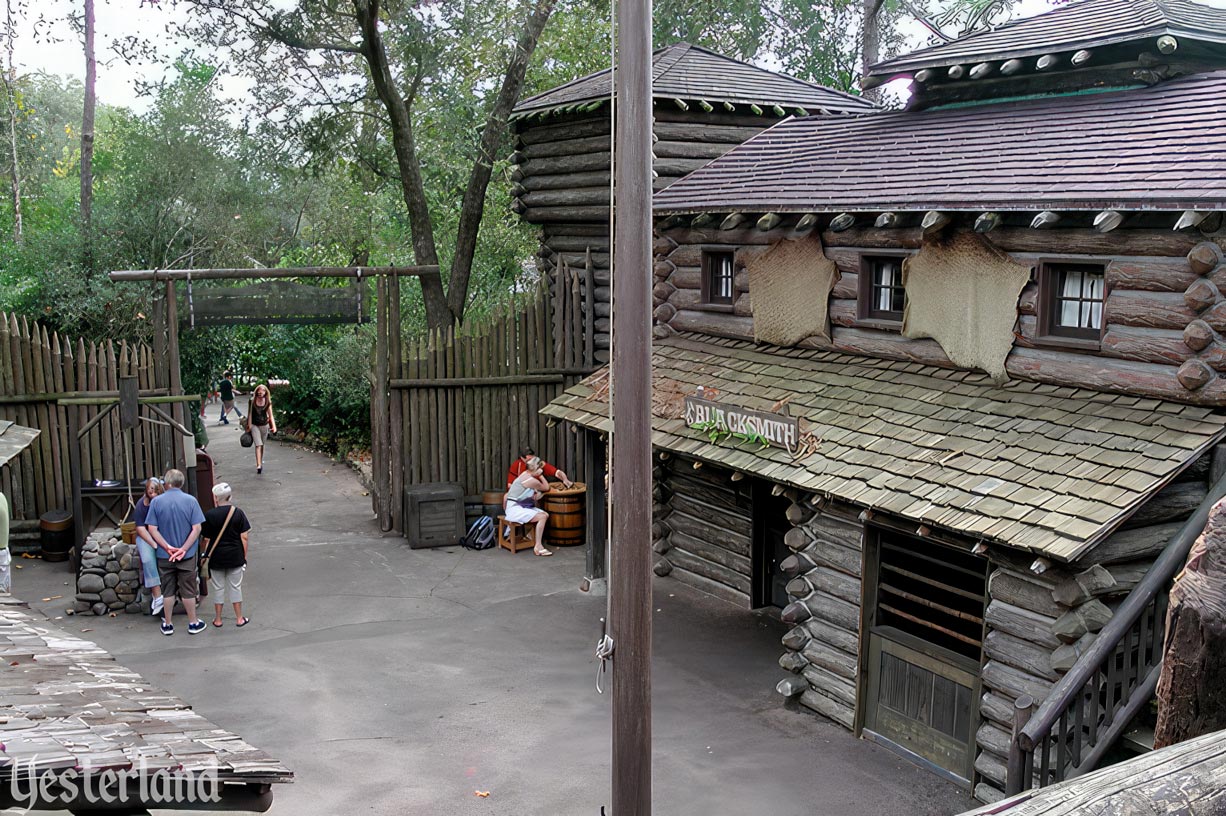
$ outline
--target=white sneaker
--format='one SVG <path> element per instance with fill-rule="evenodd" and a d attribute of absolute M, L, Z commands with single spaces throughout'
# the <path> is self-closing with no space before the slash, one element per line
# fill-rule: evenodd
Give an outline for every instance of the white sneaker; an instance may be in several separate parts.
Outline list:
<path fill-rule="evenodd" d="M 151 615 L 157 615 L 161 613 L 164 607 L 164 600 L 162 596 L 153 597 L 151 608 Z"/>

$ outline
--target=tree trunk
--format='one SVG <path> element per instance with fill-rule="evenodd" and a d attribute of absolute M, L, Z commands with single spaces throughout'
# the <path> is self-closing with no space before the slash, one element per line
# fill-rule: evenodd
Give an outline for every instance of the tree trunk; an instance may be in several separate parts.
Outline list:
<path fill-rule="evenodd" d="M 385 46 L 378 25 L 380 13 L 380 0 L 352 0 L 362 39 L 362 52 L 369 65 L 373 85 L 389 116 L 393 139 L 393 147 L 400 176 L 402 195 L 408 211 L 416 263 L 420 265 L 438 265 L 438 257 L 428 205 L 415 144 L 414 132 L 408 103 L 398 90 L 389 64 Z M 440 273 L 420 276 L 428 324 L 434 329 L 452 324 L 455 319 L 448 304 Z"/>
<path fill-rule="evenodd" d="M 870 67 L 879 60 L 880 44 L 880 14 L 884 0 L 862 0 L 863 18 L 861 37 L 861 76 L 866 76 Z"/>
<path fill-rule="evenodd" d="M 86 274 L 90 275 L 93 271 L 92 214 L 93 181 L 92 162 L 94 147 L 94 136 L 96 96 L 95 17 L 93 0 L 84 0 L 84 36 L 86 67 L 84 91 L 84 105 L 81 136 L 80 209 L 83 245 L 83 258 Z"/>
<path fill-rule="evenodd" d="M 14 213 L 14 242 L 20 245 L 23 240 L 23 228 L 20 168 L 18 153 L 18 143 L 16 130 L 17 112 L 17 95 L 16 84 L 17 76 L 14 59 L 14 47 L 15 33 L 13 19 L 12 0 L 6 0 L 6 49 L 7 53 L 6 80 L 6 98 L 8 109 L 8 126 L 11 155 L 10 176 Z"/>
<path fill-rule="evenodd" d="M 523 29 L 511 54 L 501 88 L 484 126 L 477 154 L 463 198 L 457 233 L 457 243 L 452 263 L 448 295 L 450 310 L 456 320 L 462 320 L 466 305 L 473 260 L 488 187 L 497 150 L 505 134 L 508 118 L 519 96 L 531 57 L 557 0 L 538 0 Z"/>
<path fill-rule="evenodd" d="M 1157 691 L 1159 709 L 1153 747 L 1160 748 L 1226 728 L 1226 697 L 1220 691 L 1226 683 L 1226 501 L 1221 501 L 1213 508 L 1204 532 L 1193 546 L 1184 570 L 1176 579 L 1170 595 L 1162 669 Z"/>

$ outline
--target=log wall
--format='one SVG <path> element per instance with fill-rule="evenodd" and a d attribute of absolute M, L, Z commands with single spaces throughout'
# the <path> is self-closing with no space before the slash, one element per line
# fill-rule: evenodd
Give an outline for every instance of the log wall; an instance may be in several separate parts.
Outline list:
<path fill-rule="evenodd" d="M 860 646 L 862 547 L 863 526 L 850 506 L 827 504 L 822 511 L 815 511 L 810 497 L 797 496 L 788 513 L 794 523 L 785 540 L 793 554 L 783 564 L 791 580 L 787 586 L 790 602 L 782 614 L 784 620 L 795 625 L 783 638 L 784 652 L 779 665 L 801 677 L 803 684 L 785 681 L 776 688 L 784 694 L 798 697 L 801 704 L 850 729 L 854 727 Z"/>
<path fill-rule="evenodd" d="M 997 557 L 990 577 L 984 648 L 983 687 L 980 702 L 981 725 L 977 731 L 975 796 L 988 803 L 1003 797 L 1008 749 L 1011 739 L 1013 701 L 1022 694 L 1030 694 L 1040 705 L 1053 686 L 1093 642 L 1118 605 L 1144 577 L 1164 546 L 1207 494 L 1208 453 L 1184 474 L 1189 477 L 1162 490 L 1130 518 L 1130 525 L 1107 538 L 1073 568 L 1054 567 L 1038 575 L 1026 567 L 1026 559 Z"/>
<path fill-rule="evenodd" d="M 1000 228 L 986 236 L 1020 263 L 1035 265 L 1044 257 L 1080 257 L 1095 261 L 1112 258 L 1105 269 L 1108 293 L 1104 307 L 1104 334 L 1098 349 L 1073 348 L 1038 337 L 1037 286 L 1030 283 L 1019 297 L 1014 349 L 1005 366 L 1012 377 L 1208 405 L 1226 405 L 1226 297 L 1226 266 L 1221 264 L 1219 243 L 1226 244 L 1226 236 L 1208 242 L 1204 237 L 1144 230 L 1118 230 L 1104 235 L 1091 230 L 1037 230 Z M 752 302 L 743 268 L 750 255 L 792 235 L 797 218 L 791 216 L 769 231 L 758 230 L 750 216 L 742 227 L 719 229 L 719 216 L 712 227 L 657 229 L 653 290 L 657 338 L 678 330 L 753 340 Z M 904 339 L 898 331 L 858 320 L 859 259 L 862 253 L 885 249 L 917 249 L 923 240 L 918 229 L 855 229 L 821 234 L 828 255 L 838 265 L 842 278 L 828 302 L 833 339 L 806 338 L 799 345 L 952 368 L 952 364 L 936 341 Z M 706 308 L 700 301 L 702 248 L 728 249 L 737 251 L 737 297 L 733 310 Z"/>
<path fill-rule="evenodd" d="M 731 481 L 732 471 L 708 465 L 694 469 L 694 460 L 672 456 L 658 468 L 655 549 L 659 556 L 654 567 L 657 575 L 670 575 L 685 583 L 747 609 L 751 606 L 753 524 L 750 480 Z"/>
<path fill-rule="evenodd" d="M 515 122 L 513 209 L 527 221 L 541 226 L 541 244 L 537 259 L 538 268 L 551 277 L 561 267 L 583 269 L 590 252 L 597 314 L 593 328 L 596 361 L 608 362 L 610 338 L 609 325 L 610 116 L 606 106 L 595 111 L 555 116 L 543 122 L 535 119 Z M 738 113 L 705 112 L 698 108 L 683 112 L 669 100 L 655 106 L 653 188 L 657 191 L 701 167 L 780 120 Z"/>

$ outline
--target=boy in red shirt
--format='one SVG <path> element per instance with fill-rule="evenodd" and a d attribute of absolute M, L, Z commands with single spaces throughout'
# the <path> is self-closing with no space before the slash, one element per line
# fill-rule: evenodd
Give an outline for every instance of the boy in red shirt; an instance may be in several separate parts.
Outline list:
<path fill-rule="evenodd" d="M 520 456 L 512 464 L 508 470 L 507 479 L 507 486 L 511 485 L 517 477 L 527 470 L 527 461 L 536 455 L 534 451 L 530 446 L 525 446 L 520 449 Z M 543 474 L 548 479 L 559 479 L 568 489 L 573 483 L 568 477 L 566 473 L 547 463 L 543 463 Z"/>

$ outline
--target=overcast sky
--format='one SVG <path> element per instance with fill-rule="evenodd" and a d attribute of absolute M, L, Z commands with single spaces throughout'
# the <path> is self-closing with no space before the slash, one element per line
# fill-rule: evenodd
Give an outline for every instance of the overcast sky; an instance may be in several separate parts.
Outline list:
<path fill-rule="evenodd" d="M 133 35 L 152 40 L 171 55 L 177 55 L 186 43 L 173 43 L 166 32 L 171 23 L 182 18 L 182 11 L 171 8 L 167 0 L 155 4 L 149 0 L 96 0 L 98 75 L 98 98 L 106 104 L 144 109 L 147 103 L 137 93 L 138 81 L 157 79 L 166 70 L 164 66 L 149 64 L 128 65 L 111 48 L 114 42 Z M 35 11 L 28 11 L 18 31 L 16 55 L 20 70 L 84 77 L 84 62 L 81 39 L 68 22 L 69 15 L 81 10 L 81 0 L 31 0 L 30 5 Z M 246 85 L 244 81 L 229 77 L 221 83 L 223 93 L 231 99 L 243 96 Z M 1050 8 L 1047 0 L 1021 0 L 1018 6 L 1019 15 L 1028 16 Z M 922 44 L 922 29 L 917 26 L 916 45 Z M 40 17 L 46 21 L 46 25 L 36 27 L 34 19 Z M 293 0 L 283 0 L 289 6 Z"/>

